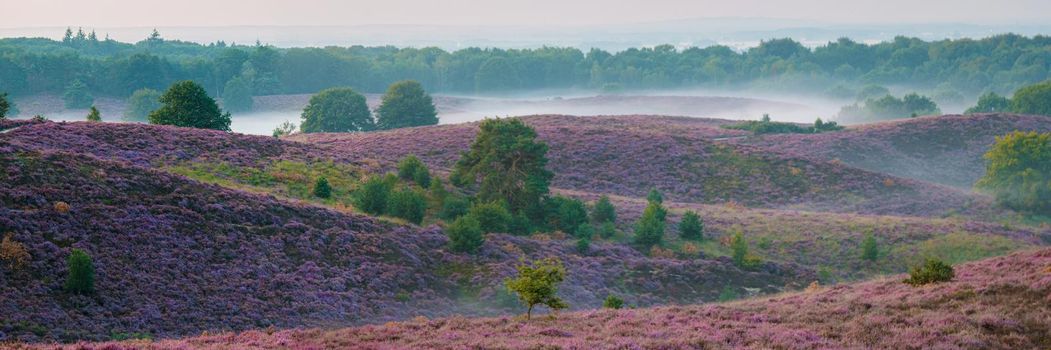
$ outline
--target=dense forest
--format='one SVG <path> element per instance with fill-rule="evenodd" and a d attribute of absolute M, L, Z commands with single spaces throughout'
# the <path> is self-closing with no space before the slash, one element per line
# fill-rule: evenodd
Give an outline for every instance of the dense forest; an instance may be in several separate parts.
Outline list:
<path fill-rule="evenodd" d="M 926 93 L 940 103 L 964 103 L 986 91 L 1008 95 L 1021 86 L 1048 79 L 1051 68 L 1051 37 L 1004 34 L 987 38 L 932 41 L 901 37 L 891 41 L 869 45 L 844 38 L 812 49 L 790 39 L 773 39 L 740 53 L 724 46 L 678 49 L 668 44 L 613 53 L 595 49 L 586 52 L 573 48 L 548 47 L 529 49 L 468 48 L 450 52 L 437 48 L 364 47 L 280 48 L 258 44 L 247 45 L 218 42 L 205 45 L 164 39 L 157 31 L 134 45 L 98 37 L 94 32 L 68 31 L 62 41 L 40 38 L 12 38 L 0 40 L 0 89 L 13 95 L 62 94 L 72 85 L 85 86 L 96 96 L 126 97 L 139 88 L 162 90 L 173 82 L 186 79 L 198 82 L 213 96 L 220 96 L 229 83 L 248 84 L 254 95 L 313 93 L 332 86 L 349 86 L 363 92 L 382 92 L 393 82 L 406 79 L 418 80 L 430 92 L 482 94 L 541 89 L 591 89 L 609 92 L 631 89 L 758 87 L 775 90 L 816 92 L 839 98 L 852 98 L 867 85 L 903 86 Z"/>

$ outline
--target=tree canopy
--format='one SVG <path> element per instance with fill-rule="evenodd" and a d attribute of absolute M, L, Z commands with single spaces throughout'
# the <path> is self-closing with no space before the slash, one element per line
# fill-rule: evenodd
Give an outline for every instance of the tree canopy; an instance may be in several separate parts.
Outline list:
<path fill-rule="evenodd" d="M 1013 209 L 1035 213 L 1051 214 L 1051 133 L 1023 132 L 1018 131 L 996 138 L 996 142 L 984 156 L 987 161 L 986 174 L 975 184 L 978 188 L 992 193 L 1001 204 Z"/>
<path fill-rule="evenodd" d="M 397 82 L 391 85 L 383 96 L 382 101 L 376 112 L 377 126 L 381 129 L 391 129 L 416 126 L 433 125 L 438 123 L 437 113 L 431 97 L 423 88 L 419 82 L 411 80 Z"/>
<path fill-rule="evenodd" d="M 123 116 L 123 121 L 148 122 L 148 115 L 161 107 L 160 98 L 162 94 L 158 91 L 146 88 L 135 91 L 128 99 L 126 107 Z"/>
<path fill-rule="evenodd" d="M 1051 79 L 1044 82 L 1024 87 L 1015 92 L 1011 100 L 1011 111 L 1018 113 L 1051 116 Z"/>
<path fill-rule="evenodd" d="M 169 125 L 229 131 L 231 121 L 229 113 L 224 113 L 201 86 L 191 81 L 182 81 L 174 84 L 160 97 L 161 107 L 149 114 L 148 118 L 151 124 Z"/>
<path fill-rule="evenodd" d="M 349 88 L 331 88 L 322 91 L 311 97 L 301 116 L 302 120 L 300 131 L 306 133 L 329 132 L 349 132 L 374 130 L 375 126 L 364 96 Z"/>
<path fill-rule="evenodd" d="M 240 77 L 235 77 L 227 82 L 222 95 L 224 108 L 229 111 L 234 112 L 245 112 L 251 110 L 253 106 L 252 89 L 248 82 L 244 79 Z"/>
<path fill-rule="evenodd" d="M 517 277 L 505 280 L 505 285 L 507 289 L 517 294 L 520 300 L 528 306 L 527 319 L 531 318 L 531 312 L 536 305 L 545 305 L 554 310 L 559 310 L 569 307 L 566 303 L 556 295 L 558 287 L 565 279 L 566 271 L 561 261 L 556 258 L 548 258 L 542 260 L 534 261 L 530 264 L 520 263 L 517 267 Z"/>

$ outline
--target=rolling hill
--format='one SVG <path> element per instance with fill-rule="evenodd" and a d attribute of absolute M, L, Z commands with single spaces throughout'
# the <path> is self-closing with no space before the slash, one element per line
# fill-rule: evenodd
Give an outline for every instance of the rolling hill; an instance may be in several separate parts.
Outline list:
<path fill-rule="evenodd" d="M 508 349 L 568 348 L 610 349 L 638 348 L 647 349 L 700 349 L 747 348 L 751 349 L 876 348 L 949 348 L 1034 349 L 1051 348 L 1051 249 L 1024 252 L 957 266 L 955 279 L 950 282 L 914 287 L 901 283 L 902 275 L 857 284 L 810 288 L 806 291 L 728 303 L 621 310 L 605 309 L 568 313 L 526 321 L 518 317 L 417 319 L 409 321 L 334 330 L 306 329 L 219 334 L 172 340 L 70 345 L 69 349 L 176 349 L 189 348 L 212 349 L 324 348 L 401 349 L 495 348 Z M 18 348 L 45 348 L 37 346 L 23 346 Z"/>

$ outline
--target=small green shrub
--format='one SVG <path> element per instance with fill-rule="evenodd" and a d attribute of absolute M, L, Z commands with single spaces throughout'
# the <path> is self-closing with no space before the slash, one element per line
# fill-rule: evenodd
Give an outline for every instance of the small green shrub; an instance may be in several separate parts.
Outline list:
<path fill-rule="evenodd" d="M 426 200 L 423 194 L 410 189 L 403 189 L 405 190 L 395 191 L 390 194 L 387 206 L 387 214 L 391 216 L 403 219 L 415 224 L 420 224 L 425 216 L 426 210 Z"/>
<path fill-rule="evenodd" d="M 512 216 L 512 220 L 508 226 L 508 231 L 513 234 L 518 235 L 526 235 L 531 233 L 533 228 L 532 224 L 529 218 L 524 214 L 524 213 L 520 212 Z"/>
<path fill-rule="evenodd" d="M 616 225 L 612 222 L 606 222 L 599 225 L 598 232 L 599 236 L 605 239 L 608 239 L 612 237 L 616 234 Z"/>
<path fill-rule="evenodd" d="M 101 116 L 99 111 L 95 106 L 91 106 L 89 110 L 89 114 L 86 117 L 86 121 L 91 122 L 102 122 Z"/>
<path fill-rule="evenodd" d="M 444 220 L 450 221 L 467 214 L 470 207 L 470 203 L 468 199 L 463 197 L 450 197 L 445 200 L 439 213 L 439 217 Z"/>
<path fill-rule="evenodd" d="M 664 217 L 666 213 L 659 201 L 651 200 L 645 209 L 642 215 L 635 225 L 635 243 L 648 250 L 650 247 L 662 243 L 665 227 Z"/>
<path fill-rule="evenodd" d="M 576 249 L 578 253 L 583 254 L 587 254 L 590 250 L 590 239 L 588 238 L 582 237 L 577 240 L 576 245 Z"/>
<path fill-rule="evenodd" d="M 355 206 L 359 209 L 366 213 L 374 215 L 383 215 L 386 211 L 386 207 L 390 193 L 392 189 L 392 185 L 383 178 L 374 176 L 366 180 L 359 188 L 356 193 L 355 200 Z"/>
<path fill-rule="evenodd" d="M 663 196 L 661 192 L 654 188 L 655 189 L 651 189 L 647 195 L 647 201 L 650 202 L 654 202 L 660 204 L 664 203 L 663 202 Z"/>
<path fill-rule="evenodd" d="M 412 181 L 425 188 L 429 186 L 431 180 L 430 173 L 426 165 L 415 155 L 408 155 L 400 161 L 397 166 L 398 172 L 398 177 L 406 181 Z"/>
<path fill-rule="evenodd" d="M 573 235 L 576 237 L 590 239 L 595 233 L 595 229 L 591 224 L 587 223 L 583 223 L 578 226 L 574 231 Z"/>
<path fill-rule="evenodd" d="M 554 196 L 549 199 L 549 204 L 551 212 L 550 223 L 552 227 L 563 232 L 571 234 L 582 224 L 588 222 L 588 215 L 586 206 L 582 201 L 571 198 L 559 196 Z"/>
<path fill-rule="evenodd" d="M 718 297 L 718 302 L 724 302 L 734 300 L 740 297 L 739 296 L 735 289 L 730 286 L 724 286 L 720 293 Z"/>
<path fill-rule="evenodd" d="M 688 211 L 683 216 L 679 224 L 679 233 L 681 238 L 687 240 L 699 240 L 703 239 L 703 223 L 698 215 L 692 211 Z"/>
<path fill-rule="evenodd" d="M 469 215 L 466 215 L 459 218 L 445 228 L 445 232 L 450 240 L 449 246 L 453 251 L 471 253 L 477 252 L 484 242 L 484 234 L 478 221 Z"/>
<path fill-rule="evenodd" d="M 878 257 L 878 250 L 877 243 L 873 234 L 869 233 L 865 237 L 861 245 L 861 252 L 862 250 L 861 258 L 865 260 L 871 261 L 875 261 Z"/>
<path fill-rule="evenodd" d="M 326 177 L 318 177 L 314 185 L 312 193 L 317 197 L 326 199 L 331 197 L 331 187 Z"/>
<path fill-rule="evenodd" d="M 934 283 L 951 281 L 954 277 L 954 270 L 951 265 L 945 263 L 937 259 L 928 258 L 923 265 L 913 267 L 909 272 L 910 277 L 902 282 L 916 286 Z"/>
<path fill-rule="evenodd" d="M 470 207 L 467 215 L 475 219 L 480 225 L 481 230 L 486 233 L 508 232 L 508 225 L 512 220 L 512 216 L 502 203 L 495 202 L 489 203 L 478 203 Z"/>
<path fill-rule="evenodd" d="M 83 295 L 94 293 L 94 287 L 95 271 L 91 257 L 86 253 L 79 249 L 73 249 L 67 260 L 68 268 L 68 273 L 65 285 L 65 290 L 70 293 Z"/>
<path fill-rule="evenodd" d="M 595 204 L 591 213 L 591 223 L 600 224 L 607 222 L 616 222 L 616 211 L 608 196 L 603 195 Z"/>
<path fill-rule="evenodd" d="M 606 298 L 603 303 L 603 308 L 616 309 L 622 309 L 624 302 L 624 300 L 614 295 L 610 294 Z"/>

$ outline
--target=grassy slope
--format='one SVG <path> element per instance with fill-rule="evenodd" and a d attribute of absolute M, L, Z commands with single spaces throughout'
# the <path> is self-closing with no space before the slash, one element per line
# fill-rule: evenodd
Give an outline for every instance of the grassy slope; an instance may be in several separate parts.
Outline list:
<path fill-rule="evenodd" d="M 657 188 L 672 200 L 697 203 L 717 203 L 736 202 L 752 207 L 817 210 L 824 211 L 939 216 L 959 212 L 989 212 L 989 199 L 950 188 L 857 169 L 837 163 L 778 154 L 749 146 L 729 144 L 716 140 L 744 135 L 748 132 L 717 128 L 723 121 L 714 120 L 647 116 L 606 117 L 533 116 L 525 119 L 549 146 L 549 168 L 556 174 L 552 185 L 563 189 L 641 197 L 652 188 Z M 332 152 L 354 154 L 388 167 L 405 154 L 417 154 L 432 166 L 441 169 L 449 169 L 473 138 L 477 124 L 458 124 L 362 134 L 313 134 L 292 136 L 292 140 L 307 142 Z"/>
<path fill-rule="evenodd" d="M 915 287 L 903 284 L 899 276 L 851 285 L 815 288 L 807 291 L 729 303 L 630 310 L 597 310 L 562 314 L 552 318 L 542 317 L 529 321 L 509 317 L 476 319 L 452 318 L 432 320 L 421 318 L 410 321 L 335 330 L 289 330 L 273 332 L 254 331 L 238 334 L 209 335 L 179 340 L 75 345 L 85 349 L 103 348 L 114 349 L 146 347 L 157 349 L 199 348 L 203 349 L 324 348 L 387 349 L 414 348 L 493 348 L 516 349 L 560 348 L 617 349 L 632 348 L 675 349 L 768 348 L 791 349 L 833 348 L 1051 348 L 1051 249 L 1018 253 L 959 266 L 954 281 L 934 285 Z"/>

